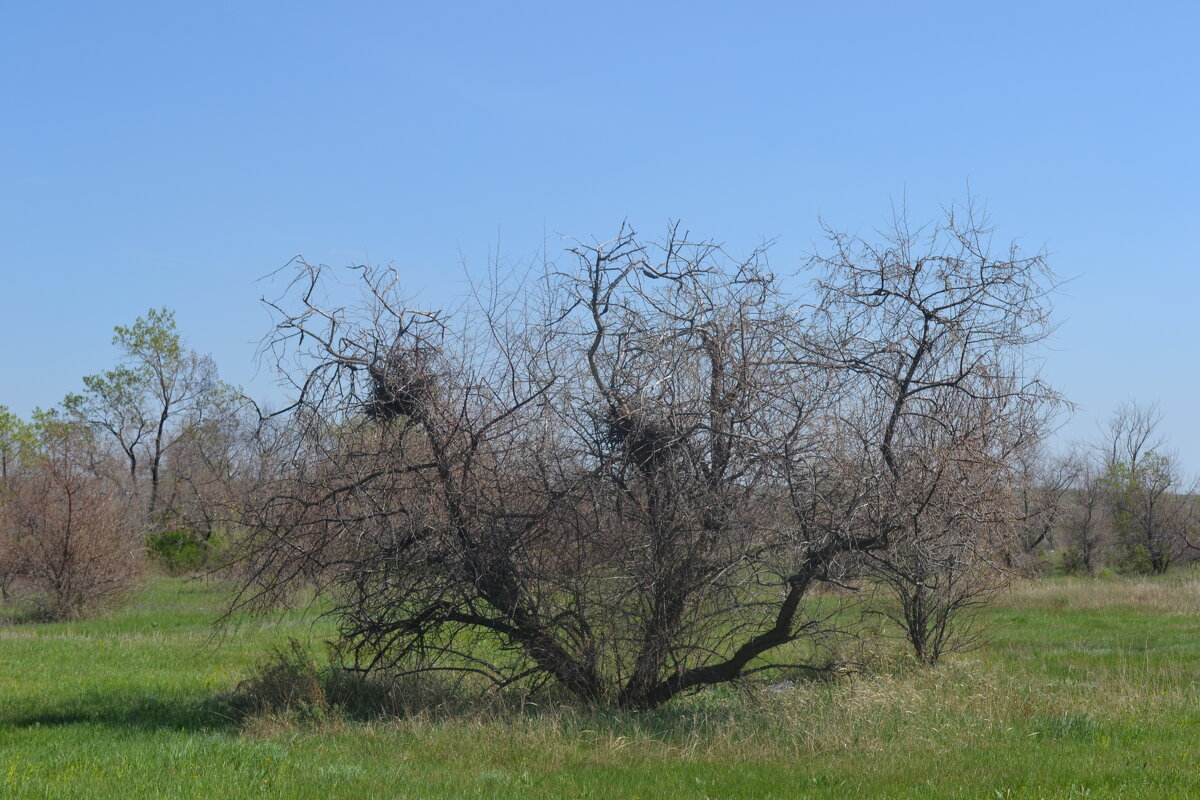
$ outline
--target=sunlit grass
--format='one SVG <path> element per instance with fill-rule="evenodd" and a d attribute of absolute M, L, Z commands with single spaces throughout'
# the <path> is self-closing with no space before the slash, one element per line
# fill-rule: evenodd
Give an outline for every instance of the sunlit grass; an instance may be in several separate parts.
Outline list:
<path fill-rule="evenodd" d="M 215 584 L 155 578 L 131 604 L 94 621 L 0 627 L 0 797 L 645 797 L 1200 797 L 1200 609 L 1194 572 L 1161 579 L 1057 579 L 1020 585 L 988 612 L 990 643 L 980 651 L 951 657 L 934 671 L 908 663 L 897 644 L 866 673 L 800 684 L 787 692 L 724 686 L 650 713 L 595 712 L 548 704 L 519 709 L 502 701 L 428 710 L 403 718 L 356 722 L 334 710 L 319 718 L 279 714 L 239 718 L 222 701 L 267 653 L 293 637 L 310 641 L 318 654 L 330 628 L 297 611 L 243 624 L 214 639 L 211 623 L 223 609 L 224 591 Z"/>

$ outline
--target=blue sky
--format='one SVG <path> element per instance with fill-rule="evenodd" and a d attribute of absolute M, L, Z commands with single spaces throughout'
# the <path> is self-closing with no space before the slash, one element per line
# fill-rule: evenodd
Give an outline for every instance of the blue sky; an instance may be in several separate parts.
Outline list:
<path fill-rule="evenodd" d="M 80 377 L 112 365 L 111 329 L 158 305 L 170 306 L 190 344 L 215 356 L 226 378 L 269 396 L 272 379 L 254 368 L 253 351 L 270 323 L 257 299 L 273 287 L 255 281 L 298 254 L 329 264 L 393 262 L 431 297 L 449 296 L 461 285 L 462 263 L 481 270 L 493 254 L 515 265 L 565 234 L 606 237 L 627 217 L 644 234 L 658 233 L 670 218 L 739 252 L 773 238 L 772 264 L 780 273 L 799 266 L 819 234 L 817 219 L 868 234 L 901 198 L 920 220 L 970 191 L 986 202 L 1002 237 L 1050 251 L 1057 272 L 1073 279 L 1057 304 L 1061 326 L 1046 357 L 1044 373 L 1081 407 L 1062 435 L 1082 439 L 1124 398 L 1161 403 L 1165 433 L 1193 471 L 1200 471 L 1200 426 L 1194 422 L 1200 257 L 1192 239 L 1200 232 L 1200 60 L 1196 48 L 1200 6 L 1193 3 L 459 3 L 145 3 L 11 3 L 0 15 L 0 283 L 0 401 L 23 414 L 78 388 Z"/>

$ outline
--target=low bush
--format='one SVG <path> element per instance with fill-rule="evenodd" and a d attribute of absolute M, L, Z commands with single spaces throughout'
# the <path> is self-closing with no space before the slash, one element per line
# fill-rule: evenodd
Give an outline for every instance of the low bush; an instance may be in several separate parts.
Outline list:
<path fill-rule="evenodd" d="M 1070 576 L 1084 576 L 1090 574 L 1088 567 L 1080 549 L 1075 546 L 1068 546 L 1062 552 L 1059 564 L 1058 572 L 1063 575 Z"/>
<path fill-rule="evenodd" d="M 1131 544 L 1120 549 L 1120 557 L 1114 566 L 1118 574 L 1129 575 L 1147 575 L 1155 572 L 1150 554 L 1146 547 L 1136 544 Z"/>
<path fill-rule="evenodd" d="M 208 543 L 187 529 L 178 529 L 151 533 L 146 535 L 146 544 L 148 555 L 171 575 L 179 575 L 196 571 L 204 567 L 208 561 Z"/>
<path fill-rule="evenodd" d="M 302 723 L 316 723 L 344 717 L 363 719 L 401 712 L 393 700 L 393 685 L 381 676 L 366 676 L 361 673 L 340 668 L 332 663 L 318 664 L 310 649 L 295 639 L 290 639 L 287 645 L 275 649 L 268 658 L 258 665 L 247 679 L 241 682 L 228 700 L 229 707 L 241 718 L 272 717 L 286 717 Z"/>

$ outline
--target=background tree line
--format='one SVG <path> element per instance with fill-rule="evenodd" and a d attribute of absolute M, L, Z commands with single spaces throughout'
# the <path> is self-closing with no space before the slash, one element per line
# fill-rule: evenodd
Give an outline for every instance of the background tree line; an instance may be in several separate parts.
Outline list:
<path fill-rule="evenodd" d="M 1039 456 L 1028 466 L 1029 476 L 1022 486 L 1027 519 L 1022 540 L 1024 553 L 1042 569 L 1057 569 L 1067 573 L 1095 575 L 1105 571 L 1163 574 L 1175 563 L 1194 561 L 1200 553 L 1200 499 L 1195 482 L 1184 479 L 1178 458 L 1158 434 L 1162 418 L 1158 408 L 1129 401 L 1120 405 L 1098 432 L 1094 442 L 1076 445 L 1067 454 L 1056 457 Z"/>

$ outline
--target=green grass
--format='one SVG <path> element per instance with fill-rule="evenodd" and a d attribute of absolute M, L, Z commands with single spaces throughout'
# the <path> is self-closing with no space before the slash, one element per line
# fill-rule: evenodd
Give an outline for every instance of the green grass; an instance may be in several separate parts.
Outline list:
<path fill-rule="evenodd" d="M 222 609 L 224 594 L 219 585 L 156 577 L 127 607 L 90 622 L 0 626 L 0 796 L 21 798 L 262 797 L 701 798 L 1008 798 L 1200 797 L 1200 576 L 1182 573 L 1157 580 L 1053 580 L 1017 587 L 988 612 L 990 644 L 929 671 L 895 660 L 878 674 L 803 685 L 783 694 L 725 688 L 697 695 L 654 713 L 596 713 L 557 707 L 510 712 L 498 706 L 450 714 L 426 713 L 398 721 L 350 722 L 333 715 L 316 725 L 283 718 L 236 719 L 220 701 L 272 649 L 294 636 L 318 642 L 330 632 L 298 612 L 245 623 L 215 640 L 210 623 Z"/>

